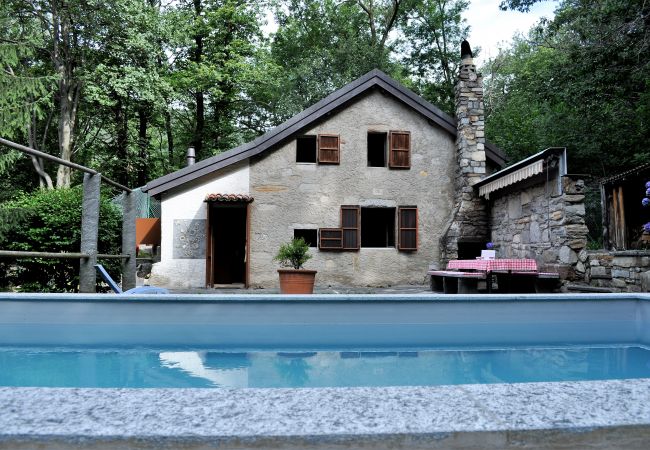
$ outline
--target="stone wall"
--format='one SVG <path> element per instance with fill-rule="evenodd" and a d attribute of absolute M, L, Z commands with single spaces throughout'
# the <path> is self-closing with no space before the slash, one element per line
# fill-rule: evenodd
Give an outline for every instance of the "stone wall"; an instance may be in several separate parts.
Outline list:
<path fill-rule="evenodd" d="M 588 230 L 584 220 L 584 181 L 567 176 L 561 177 L 562 190 L 558 181 L 558 171 L 553 171 L 548 178 L 543 174 L 537 178 L 504 189 L 505 193 L 494 192 L 490 207 L 490 219 L 491 241 L 495 244 L 498 258 L 528 258 L 535 259 L 542 270 L 558 271 L 563 279 L 573 280 L 581 275 L 575 271 L 579 253 L 586 247 Z"/>
<path fill-rule="evenodd" d="M 439 239 L 451 214 L 454 196 L 454 140 L 446 130 L 430 124 L 425 117 L 390 96 L 374 91 L 302 133 L 308 135 L 327 133 L 340 135 L 340 165 L 330 165 L 296 162 L 296 139 L 273 151 L 251 160 L 250 176 L 251 192 L 255 199 L 251 206 L 250 282 L 253 287 L 278 287 L 277 263 L 272 260 L 280 245 L 293 237 L 294 230 L 340 227 L 340 209 L 342 205 L 391 208 L 402 206 L 418 206 L 418 249 L 414 252 L 398 251 L 396 247 L 377 248 L 363 247 L 356 251 L 322 251 L 316 248 L 311 249 L 312 258 L 304 268 L 317 270 L 316 286 L 381 286 L 401 284 L 425 283 L 428 264 L 440 258 Z M 391 130 L 411 131 L 411 169 L 396 170 L 385 167 L 368 167 L 367 150 L 368 132 L 387 132 Z"/>
<path fill-rule="evenodd" d="M 617 292 L 645 292 L 650 291 L 650 251 L 646 250 L 612 251 L 600 250 L 596 251 L 584 251 L 579 254 L 579 260 L 577 266 L 578 271 L 582 273 L 585 282 L 594 287 L 606 289 Z"/>

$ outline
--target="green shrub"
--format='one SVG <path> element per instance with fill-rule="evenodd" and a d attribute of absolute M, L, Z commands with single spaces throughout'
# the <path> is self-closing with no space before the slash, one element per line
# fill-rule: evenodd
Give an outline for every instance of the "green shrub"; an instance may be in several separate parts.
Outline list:
<path fill-rule="evenodd" d="M 304 263 L 312 257 L 308 252 L 310 248 L 303 238 L 295 238 L 288 243 L 283 244 L 274 258 L 277 261 L 284 267 L 292 267 L 295 269 L 301 269 Z"/>
<path fill-rule="evenodd" d="M 81 186 L 69 189 L 40 190 L 0 204 L 0 249 L 19 251 L 64 252 L 76 253 L 80 251 L 82 200 Z M 8 289 L 26 292 L 74 292 L 78 290 L 79 259 L 53 259 L 29 258 L 12 260 L 0 257 L 0 289 Z M 102 196 L 100 204 L 100 215 L 98 235 L 98 253 L 115 254 L 120 253 L 121 239 L 121 211 L 106 197 Z M 119 271 L 119 260 L 102 261 L 108 270 Z"/>

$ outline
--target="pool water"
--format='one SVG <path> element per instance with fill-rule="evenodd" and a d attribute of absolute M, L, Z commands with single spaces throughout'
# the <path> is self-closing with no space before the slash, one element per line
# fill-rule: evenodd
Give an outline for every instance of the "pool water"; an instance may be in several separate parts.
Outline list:
<path fill-rule="evenodd" d="M 502 383 L 650 378 L 650 349 L 640 346 L 617 346 L 613 347 L 570 347 L 550 348 L 431 350 L 405 351 L 333 351 L 293 352 L 277 351 L 227 352 L 215 350 L 180 351 L 104 349 L 0 348 L 0 386 L 137 388 L 190 387 L 210 388 L 229 387 L 307 387 L 400 386 Z"/>

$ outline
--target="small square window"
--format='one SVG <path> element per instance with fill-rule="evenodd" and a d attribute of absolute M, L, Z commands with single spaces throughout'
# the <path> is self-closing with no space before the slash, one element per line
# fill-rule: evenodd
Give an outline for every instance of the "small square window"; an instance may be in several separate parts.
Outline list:
<path fill-rule="evenodd" d="M 368 167 L 387 167 L 387 160 L 386 156 L 387 152 L 387 133 L 369 132 L 367 136 L 367 147 Z"/>
<path fill-rule="evenodd" d="M 296 162 L 303 163 L 316 163 L 317 159 L 317 137 L 314 135 L 309 135 L 305 136 L 301 136 L 297 138 L 296 143 L 297 152 L 296 153 Z"/>
<path fill-rule="evenodd" d="M 317 247 L 318 240 L 318 236 L 317 229 L 294 229 L 294 238 L 296 239 L 303 238 L 307 244 L 311 247 Z"/>

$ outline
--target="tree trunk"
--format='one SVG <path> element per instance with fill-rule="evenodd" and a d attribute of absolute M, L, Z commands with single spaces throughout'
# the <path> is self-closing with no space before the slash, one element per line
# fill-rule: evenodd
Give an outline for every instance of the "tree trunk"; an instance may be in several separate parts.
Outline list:
<path fill-rule="evenodd" d="M 130 168 L 128 154 L 128 119 L 126 110 L 121 99 L 119 99 L 113 109 L 116 130 L 115 131 L 115 142 L 116 152 L 119 162 L 120 168 L 119 172 L 114 175 L 119 183 L 125 185 L 129 185 L 129 176 Z"/>
<path fill-rule="evenodd" d="M 200 85 L 194 95 L 196 105 L 195 128 L 191 144 L 195 149 L 197 159 L 199 160 L 204 158 L 203 151 L 203 143 L 205 120 L 205 116 L 204 93 Z M 201 63 L 203 55 L 203 30 L 199 29 L 194 36 L 195 46 L 191 60 L 197 64 Z M 194 0 L 194 4 L 195 14 L 197 18 L 201 18 L 202 7 L 201 0 Z"/>
<path fill-rule="evenodd" d="M 59 111 L 58 128 L 59 148 L 60 158 L 71 162 L 73 148 L 74 130 L 81 85 L 79 81 L 74 79 L 76 62 L 74 54 L 72 30 L 67 10 L 60 11 L 58 1 L 52 1 L 52 8 L 53 44 L 52 58 L 55 69 L 59 76 L 58 91 Z M 69 167 L 60 165 L 57 172 L 57 188 L 70 186 L 71 171 Z"/>
<path fill-rule="evenodd" d="M 146 104 L 141 104 L 138 109 L 139 126 L 138 139 L 138 149 L 137 180 L 138 186 L 143 186 L 147 183 L 148 173 L 148 160 L 149 140 L 147 134 L 148 122 L 150 114 L 150 107 Z"/>
<path fill-rule="evenodd" d="M 172 128 L 172 123 L 171 114 L 167 108 L 165 111 L 165 127 L 167 139 L 167 143 L 169 163 L 171 167 L 174 167 L 175 162 L 174 161 L 174 142 Z"/>

